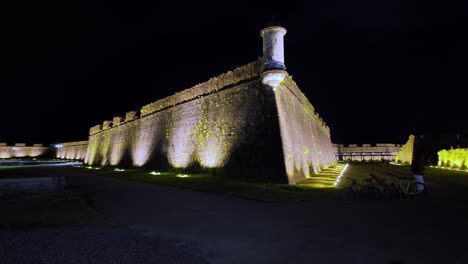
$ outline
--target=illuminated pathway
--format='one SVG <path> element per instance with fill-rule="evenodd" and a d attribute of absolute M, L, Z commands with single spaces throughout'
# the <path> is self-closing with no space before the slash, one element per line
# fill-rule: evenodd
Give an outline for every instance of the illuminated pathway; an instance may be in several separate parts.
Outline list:
<path fill-rule="evenodd" d="M 299 183 L 302 184 L 307 185 L 312 187 L 323 188 L 333 188 L 337 186 L 337 184 L 348 167 L 350 165 L 346 164 L 342 164 L 340 163 L 323 170 L 319 173 Z"/>

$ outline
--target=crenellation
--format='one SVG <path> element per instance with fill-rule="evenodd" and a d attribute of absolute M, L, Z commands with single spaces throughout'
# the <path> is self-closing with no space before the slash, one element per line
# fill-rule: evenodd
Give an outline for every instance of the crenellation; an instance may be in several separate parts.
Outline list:
<path fill-rule="evenodd" d="M 122 118 L 123 117 L 117 116 L 119 117 L 114 117 L 112 121 L 112 125 L 113 127 L 118 126 L 121 124 Z"/>
<path fill-rule="evenodd" d="M 96 125 L 90 128 L 89 134 L 91 134 L 89 135 L 95 134 L 101 131 L 101 124 L 97 124 L 99 125 Z"/>
<path fill-rule="evenodd" d="M 176 106 L 176 105 L 217 91 L 225 87 L 253 78 L 258 77 L 261 67 L 261 60 L 259 59 L 244 66 L 239 67 L 234 70 L 209 79 L 208 81 L 198 84 L 190 88 L 165 98 L 143 106 L 140 111 L 142 117 L 169 107 Z"/>
<path fill-rule="evenodd" d="M 130 112 L 126 112 L 125 117 L 125 118 L 124 122 L 128 122 L 133 120 L 137 118 L 137 112 L 135 111 L 128 111 Z"/>
<path fill-rule="evenodd" d="M 102 126 L 102 130 L 105 130 L 109 128 L 110 126 L 111 128 L 112 121 L 107 120 L 103 122 Z"/>

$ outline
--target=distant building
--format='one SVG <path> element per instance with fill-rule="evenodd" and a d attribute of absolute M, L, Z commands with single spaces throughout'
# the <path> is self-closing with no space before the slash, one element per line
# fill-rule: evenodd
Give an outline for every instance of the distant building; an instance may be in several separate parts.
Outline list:
<path fill-rule="evenodd" d="M 348 145 L 340 144 L 333 144 L 336 159 L 339 161 L 384 161 L 382 160 L 390 161 L 394 161 L 396 157 L 402 146 L 401 144 L 394 144 L 382 143 L 380 144 L 346 144 Z"/>

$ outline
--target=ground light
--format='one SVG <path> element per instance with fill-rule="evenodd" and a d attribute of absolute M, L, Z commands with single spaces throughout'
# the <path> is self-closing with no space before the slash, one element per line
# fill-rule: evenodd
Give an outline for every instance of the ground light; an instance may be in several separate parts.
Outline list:
<path fill-rule="evenodd" d="M 161 172 L 151 171 L 153 172 L 148 173 L 151 175 L 161 175 Z"/>
<path fill-rule="evenodd" d="M 186 174 L 177 174 L 176 177 L 183 178 L 187 178 L 191 176 L 187 174 Z"/>
<path fill-rule="evenodd" d="M 438 166 L 434 166 L 432 165 L 429 167 L 434 168 L 449 170 L 462 171 L 468 172 L 468 170 L 459 169 L 455 168 L 446 167 Z"/>
<path fill-rule="evenodd" d="M 126 171 L 124 169 L 116 168 L 115 167 L 114 171 L 120 171 L 118 172 Z"/>
<path fill-rule="evenodd" d="M 349 166 L 349 164 L 346 164 L 344 168 L 340 174 L 337 178 L 334 184 L 335 188 L 339 183 L 341 178 L 342 177 Z"/>

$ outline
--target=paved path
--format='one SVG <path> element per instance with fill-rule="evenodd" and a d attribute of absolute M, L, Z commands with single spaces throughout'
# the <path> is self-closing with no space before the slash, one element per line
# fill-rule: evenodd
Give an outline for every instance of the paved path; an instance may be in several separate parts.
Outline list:
<path fill-rule="evenodd" d="M 179 263 L 197 263 L 203 259 L 211 263 L 386 263 L 408 263 L 468 263 L 467 238 L 468 202 L 466 190 L 459 189 L 455 192 L 433 194 L 435 198 L 418 201 L 344 201 L 320 199 L 315 201 L 301 202 L 267 203 L 202 193 L 169 187 L 120 180 L 107 177 L 75 172 L 66 176 L 72 189 L 86 196 L 95 208 L 114 223 L 129 226 L 132 231 L 150 241 L 175 241 L 176 245 L 193 258 L 193 262 Z M 55 173 L 61 173 L 61 169 L 55 169 Z"/>

